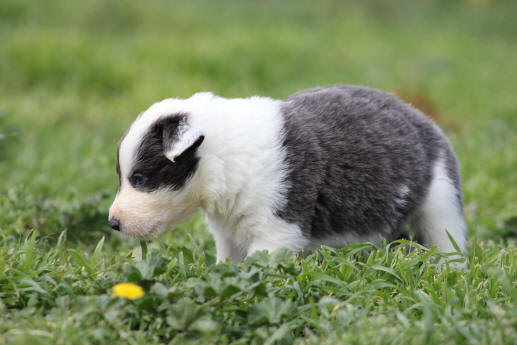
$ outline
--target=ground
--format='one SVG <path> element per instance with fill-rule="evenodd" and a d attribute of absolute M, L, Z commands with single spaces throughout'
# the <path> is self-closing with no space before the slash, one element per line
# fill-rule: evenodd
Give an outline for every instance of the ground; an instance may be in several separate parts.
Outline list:
<path fill-rule="evenodd" d="M 506 1 L 366 1 L 356 4 L 333 1 L 201 1 L 181 2 L 94 1 L 82 2 L 54 0 L 38 3 L 25 0 L 3 0 L 0 4 L 0 288 L 0 344 L 504 344 L 517 343 L 517 150 L 517 41 L 516 2 Z M 269 256 L 260 252 L 240 265 L 214 263 L 215 247 L 200 217 L 145 244 L 122 238 L 107 227 L 107 210 L 118 185 L 114 167 L 116 142 L 130 122 L 151 103 L 167 97 L 186 97 L 205 89 L 227 97 L 262 95 L 283 98 L 301 89 L 338 83 L 357 84 L 388 90 L 432 116 L 448 135 L 461 163 L 469 236 L 467 270 L 437 269 L 434 251 L 403 243 L 386 244 L 378 248 L 363 244 L 296 255 L 282 250 Z M 112 297 L 113 285 L 129 281 L 144 288 L 145 297 L 134 300 Z"/>

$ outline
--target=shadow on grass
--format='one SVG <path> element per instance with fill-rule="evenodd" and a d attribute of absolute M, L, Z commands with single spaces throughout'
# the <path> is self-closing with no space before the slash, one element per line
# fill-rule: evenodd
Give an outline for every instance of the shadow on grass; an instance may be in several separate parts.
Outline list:
<path fill-rule="evenodd" d="M 104 191 L 82 198 L 78 196 L 73 196 L 68 200 L 58 200 L 40 196 L 35 196 L 27 187 L 17 186 L 9 189 L 0 196 L 0 227 L 2 234 L 22 238 L 35 229 L 48 240 L 49 245 L 55 244 L 61 232 L 67 230 L 68 243 L 95 246 L 102 237 L 112 235 L 113 230 L 108 227 L 108 210 L 105 204 L 110 195 Z M 112 236 L 114 240 L 118 242 L 117 236 Z"/>
<path fill-rule="evenodd" d="M 72 209 L 65 211 L 59 215 L 60 228 L 67 231 L 67 235 L 68 241 L 77 242 L 81 242 L 88 246 L 90 244 L 95 245 L 103 235 L 107 237 L 113 233 L 108 224 L 108 209 L 104 207 L 100 207 L 109 196 L 107 193 L 101 193 L 89 197 L 81 202 L 76 203 Z"/>

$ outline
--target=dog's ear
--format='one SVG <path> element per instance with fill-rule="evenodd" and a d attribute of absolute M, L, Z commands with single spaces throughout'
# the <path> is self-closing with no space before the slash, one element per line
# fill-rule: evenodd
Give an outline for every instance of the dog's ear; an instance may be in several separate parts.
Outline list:
<path fill-rule="evenodd" d="M 163 148 L 165 156 L 171 161 L 174 162 L 176 158 L 183 154 L 188 150 L 195 150 L 200 146 L 204 139 L 204 135 L 200 128 L 193 125 L 189 124 L 185 116 L 177 121 L 172 121 L 165 125 L 162 130 Z"/>

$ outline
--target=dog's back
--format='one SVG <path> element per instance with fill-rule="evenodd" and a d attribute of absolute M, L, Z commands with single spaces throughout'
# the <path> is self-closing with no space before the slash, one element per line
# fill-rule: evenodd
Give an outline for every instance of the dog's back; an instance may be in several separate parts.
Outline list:
<path fill-rule="evenodd" d="M 289 190 L 286 204 L 277 214 L 286 221 L 298 224 L 306 235 L 311 237 L 315 243 L 348 242 L 382 237 L 393 239 L 406 232 L 405 224 L 417 216 L 430 193 L 433 180 L 440 172 L 435 171 L 437 166 L 443 166 L 448 182 L 451 192 L 444 192 L 440 197 L 452 204 L 460 219 L 453 222 L 455 226 L 463 222 L 461 192 L 457 162 L 450 145 L 436 125 L 415 109 L 389 94 L 367 88 L 348 86 L 334 86 L 303 91 L 293 95 L 283 103 L 282 112 L 284 119 L 284 143 L 289 169 L 288 178 Z M 428 231 L 435 231 L 428 229 L 417 229 L 416 237 L 426 243 Z M 464 249 L 464 223 L 455 238 Z"/>

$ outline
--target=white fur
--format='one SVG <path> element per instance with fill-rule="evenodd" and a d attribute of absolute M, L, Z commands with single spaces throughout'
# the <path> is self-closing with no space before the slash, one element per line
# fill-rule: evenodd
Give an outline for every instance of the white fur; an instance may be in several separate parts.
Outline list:
<path fill-rule="evenodd" d="M 408 186 L 406 185 L 401 185 L 400 187 L 399 185 L 398 194 L 396 198 L 395 197 L 395 202 L 399 204 L 400 206 L 404 206 L 406 203 L 406 196 L 409 194 L 410 190 Z"/>
<path fill-rule="evenodd" d="M 191 146 L 192 146 L 199 137 L 203 135 L 202 131 L 198 128 L 189 124 L 181 123 L 178 127 L 178 131 L 179 141 L 175 142 L 172 147 L 171 147 L 165 152 L 165 156 L 174 163 L 176 157 L 180 155 Z"/>
<path fill-rule="evenodd" d="M 455 252 L 454 247 L 447 234 L 448 231 L 462 252 L 466 254 L 466 225 L 462 216 L 462 210 L 458 208 L 458 203 L 456 195 L 457 191 L 447 173 L 445 159 L 441 156 L 435 163 L 433 174 L 433 178 L 428 193 L 424 202 L 417 212 L 413 222 L 419 235 L 420 235 L 426 246 L 431 246 L 436 245 L 437 251 L 442 252 Z"/>
<path fill-rule="evenodd" d="M 281 145 L 282 119 L 280 115 L 280 102 L 269 98 L 254 97 L 246 99 L 224 99 L 209 93 L 199 93 L 186 100 L 168 99 L 155 104 L 137 118 L 121 144 L 119 158 L 121 173 L 121 188 L 110 210 L 110 216 L 120 220 L 122 232 L 134 236 L 146 236 L 155 234 L 182 221 L 200 207 L 206 217 L 209 228 L 216 241 L 218 261 L 228 258 L 238 262 L 246 255 L 258 250 L 272 250 L 282 247 L 287 247 L 295 251 L 303 249 L 308 242 L 297 225 L 287 223 L 273 214 L 273 210 L 282 206 L 285 202 L 286 186 L 284 180 L 286 176 L 285 155 Z M 205 134 L 205 140 L 198 150 L 200 160 L 198 168 L 192 179 L 179 191 L 158 191 L 151 193 L 144 193 L 134 190 L 127 179 L 139 144 L 151 125 L 161 117 L 180 112 L 189 114 L 188 122 L 197 132 Z M 183 146 L 191 141 L 189 131 L 184 131 L 179 145 Z M 175 145 L 169 152 L 171 161 L 181 148 Z M 179 218 L 178 222 L 171 223 Z"/>
<path fill-rule="evenodd" d="M 167 99 L 153 105 L 135 120 L 120 146 L 119 159 L 121 174 L 120 190 L 110 209 L 110 216 L 120 220 L 122 233 L 132 236 L 151 236 L 186 221 L 200 208 L 204 214 L 209 228 L 216 242 L 218 262 L 228 258 L 237 262 L 257 250 L 274 250 L 281 247 L 286 247 L 294 251 L 305 249 L 312 250 L 323 244 L 337 246 L 366 241 L 380 243 L 381 235 L 361 236 L 353 234 L 338 234 L 322 240 L 305 238 L 298 225 L 287 223 L 274 214 L 273 210 L 281 208 L 285 203 L 287 166 L 282 145 L 282 117 L 280 113 L 280 102 L 269 98 L 254 97 L 245 99 L 224 99 L 209 93 L 199 93 L 188 99 Z M 135 190 L 128 180 L 137 148 L 152 124 L 162 117 L 177 113 L 188 113 L 188 126 L 182 127 L 179 140 L 167 150 L 166 155 L 172 161 L 202 133 L 206 138 L 196 153 L 201 157 L 196 172 L 186 185 L 177 191 L 162 190 L 146 193 Z M 461 250 L 465 252 L 465 226 L 456 198 L 456 190 L 446 171 L 445 162 L 441 157 L 434 166 L 434 177 L 425 201 L 416 214 L 415 223 L 426 245 L 437 245 L 438 251 L 449 252 L 454 249 L 446 233 L 447 229 L 458 244 Z M 400 185 L 396 201 L 402 205 L 410 191 L 407 185 Z"/>

